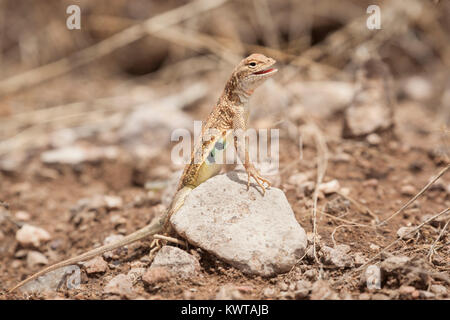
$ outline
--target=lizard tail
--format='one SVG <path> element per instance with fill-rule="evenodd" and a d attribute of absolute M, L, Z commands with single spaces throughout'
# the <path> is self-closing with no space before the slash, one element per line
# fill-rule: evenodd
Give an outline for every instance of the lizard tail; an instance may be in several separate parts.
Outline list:
<path fill-rule="evenodd" d="M 12 292 L 33 280 L 34 280 L 43 275 L 54 270 L 70 265 L 75 264 L 81 261 L 85 261 L 107 252 L 142 239 L 146 237 L 151 236 L 163 231 L 169 220 L 171 215 L 179 209 L 182 205 L 186 196 L 193 189 L 190 187 L 184 187 L 178 191 L 168 210 L 158 219 L 146 226 L 126 236 L 122 239 L 110 244 L 105 245 L 91 250 L 79 255 L 57 263 L 45 268 L 22 281 L 7 292 Z"/>

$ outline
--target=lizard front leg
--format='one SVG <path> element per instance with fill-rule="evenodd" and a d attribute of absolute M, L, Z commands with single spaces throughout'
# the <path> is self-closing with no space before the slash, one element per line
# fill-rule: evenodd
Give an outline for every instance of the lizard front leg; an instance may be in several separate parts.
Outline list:
<path fill-rule="evenodd" d="M 233 123 L 234 143 L 236 151 L 239 157 L 243 163 L 246 171 L 248 175 L 247 190 L 249 190 L 251 177 L 253 178 L 262 189 L 264 195 L 267 188 L 263 185 L 266 184 L 268 189 L 271 185 L 271 184 L 267 179 L 263 178 L 250 160 L 249 153 L 249 137 L 245 134 L 247 118 L 244 110 L 238 110 L 233 118 Z"/>

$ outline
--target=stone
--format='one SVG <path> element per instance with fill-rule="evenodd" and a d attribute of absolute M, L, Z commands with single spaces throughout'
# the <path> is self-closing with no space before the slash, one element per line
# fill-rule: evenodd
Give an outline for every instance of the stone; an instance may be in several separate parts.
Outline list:
<path fill-rule="evenodd" d="M 295 186 L 299 186 L 308 181 L 312 178 L 310 173 L 304 173 L 300 172 L 302 173 L 296 173 L 289 177 L 288 179 L 288 183 Z"/>
<path fill-rule="evenodd" d="M 357 73 L 358 77 L 357 81 L 359 86 L 355 93 L 351 103 L 344 113 L 343 137 L 348 138 L 363 137 L 378 132 L 388 130 L 394 126 L 394 120 L 393 118 L 395 98 L 391 91 L 387 90 L 388 83 L 391 78 L 387 65 L 380 60 L 374 59 L 369 59 L 361 65 Z"/>
<path fill-rule="evenodd" d="M 99 161 L 105 159 L 114 159 L 118 157 L 119 151 L 118 147 L 111 146 L 102 148 L 93 146 L 85 145 L 73 145 L 43 152 L 40 157 L 42 162 L 46 164 L 60 164 L 75 165 L 86 162 L 94 162 Z"/>
<path fill-rule="evenodd" d="M 151 263 L 150 269 L 155 268 L 165 268 L 174 276 L 186 278 L 194 276 L 200 272 L 200 265 L 197 259 L 192 255 L 183 250 L 176 247 L 170 246 L 163 246 L 158 252 L 155 257 L 152 264 Z"/>
<path fill-rule="evenodd" d="M 447 295 L 447 290 L 445 286 L 437 284 L 433 284 L 435 285 L 431 285 L 430 290 L 433 293 L 439 295 Z"/>
<path fill-rule="evenodd" d="M 58 288 L 79 289 L 81 281 L 81 277 L 80 268 L 75 265 L 69 265 L 49 272 L 26 284 L 18 290 L 25 293 L 37 293 L 53 291 L 53 292 L 58 290 Z"/>
<path fill-rule="evenodd" d="M 412 196 L 416 194 L 416 190 L 414 186 L 410 185 L 405 185 L 401 187 L 400 191 L 402 195 L 408 196 Z"/>
<path fill-rule="evenodd" d="M 22 228 L 17 231 L 16 235 L 16 239 L 21 245 L 25 247 L 30 246 L 37 248 L 43 243 L 49 241 L 51 238 L 50 234 L 44 229 L 27 224 L 25 224 Z"/>
<path fill-rule="evenodd" d="M 354 261 L 352 257 L 348 253 L 350 250 L 350 246 L 343 244 L 335 246 L 335 248 L 327 247 L 329 246 L 324 246 L 320 249 L 323 254 L 323 259 L 325 264 L 334 265 L 340 268 L 346 268 L 354 266 Z"/>
<path fill-rule="evenodd" d="M 38 265 L 46 265 L 48 264 L 48 260 L 46 256 L 41 253 L 37 251 L 29 251 L 27 255 L 27 264 L 29 268 L 32 268 Z"/>
<path fill-rule="evenodd" d="M 377 134 L 376 133 L 372 133 L 367 136 L 366 139 L 369 144 L 374 146 L 378 145 L 382 142 L 382 138 Z"/>
<path fill-rule="evenodd" d="M 435 294 L 431 292 L 423 290 L 419 290 L 419 294 L 420 298 L 425 299 L 433 299 L 435 298 Z"/>
<path fill-rule="evenodd" d="M 317 280 L 312 286 L 310 298 L 312 300 L 336 300 L 338 299 L 338 295 L 335 291 L 331 289 L 328 283 L 324 280 Z"/>
<path fill-rule="evenodd" d="M 423 77 L 415 75 L 405 79 L 401 85 L 401 92 L 408 98 L 414 100 L 421 101 L 425 101 L 431 98 L 433 94 L 433 89 L 434 87 L 432 81 Z"/>
<path fill-rule="evenodd" d="M 289 84 L 287 87 L 290 92 L 294 92 L 299 101 L 308 114 L 313 114 L 324 118 L 331 116 L 337 112 L 342 110 L 351 103 L 356 88 L 353 83 L 338 81 L 297 81 Z"/>
<path fill-rule="evenodd" d="M 263 296 L 267 298 L 271 298 L 275 296 L 276 292 L 274 288 L 268 287 L 267 287 L 263 289 L 262 294 Z"/>
<path fill-rule="evenodd" d="M 360 266 L 366 263 L 369 260 L 360 252 L 356 252 L 354 256 L 354 260 L 355 266 Z"/>
<path fill-rule="evenodd" d="M 241 292 L 232 285 L 225 285 L 219 288 L 219 290 L 215 297 L 216 300 L 242 300 L 243 298 Z"/>
<path fill-rule="evenodd" d="M 318 189 L 326 195 L 338 192 L 340 188 L 340 185 L 338 180 L 335 179 L 328 182 L 320 184 Z"/>
<path fill-rule="evenodd" d="M 295 299 L 304 299 L 309 296 L 310 292 L 312 288 L 312 284 L 310 281 L 304 280 L 300 280 L 298 281 L 297 281 L 295 290 L 294 295 L 295 295 Z"/>
<path fill-rule="evenodd" d="M 283 192 L 276 188 L 267 189 L 265 195 L 261 194 L 259 187 L 255 188 L 254 182 L 247 191 L 247 174 L 235 171 L 222 175 L 218 175 L 207 180 L 192 191 L 186 198 L 184 204 L 171 218 L 171 222 L 177 233 L 194 245 L 199 247 L 222 259 L 247 274 L 269 276 L 289 271 L 304 254 L 307 246 L 307 240 L 306 233 L 296 220 L 293 212 Z"/>
<path fill-rule="evenodd" d="M 123 239 L 124 237 L 125 236 L 121 235 L 112 234 L 104 239 L 103 244 L 104 245 L 110 244 L 118 241 L 119 240 Z M 127 246 L 123 246 L 123 247 L 115 249 L 115 250 L 103 253 L 103 257 L 106 259 L 111 259 L 121 253 L 120 252 L 120 251 L 127 248 Z"/>
<path fill-rule="evenodd" d="M 146 269 L 142 267 L 137 267 L 130 269 L 130 270 L 127 274 L 127 276 L 132 282 L 134 284 L 140 279 L 142 278 L 146 271 Z"/>
<path fill-rule="evenodd" d="M 162 282 L 168 281 L 170 278 L 170 273 L 166 267 L 152 267 L 154 268 L 150 268 L 142 275 L 142 279 L 145 284 L 149 285 L 153 285 Z"/>
<path fill-rule="evenodd" d="M 104 196 L 104 200 L 106 205 L 106 208 L 110 210 L 118 209 L 122 208 L 123 204 L 122 198 L 117 196 Z"/>
<path fill-rule="evenodd" d="M 388 258 L 381 262 L 380 267 L 383 272 L 387 273 L 391 273 L 396 270 L 399 269 L 403 268 L 410 260 L 408 257 L 404 256 L 393 256 Z"/>
<path fill-rule="evenodd" d="M 146 102 L 136 106 L 134 110 L 126 117 L 118 133 L 120 140 L 128 144 L 134 145 L 141 144 L 151 146 L 160 146 L 163 143 L 169 144 L 172 132 L 181 128 L 191 128 L 193 124 L 192 119 L 189 115 L 181 110 L 182 107 L 191 104 L 204 96 L 208 91 L 208 87 L 203 83 L 196 83 L 173 95 L 167 96 L 160 99 L 154 99 L 150 102 Z"/>
<path fill-rule="evenodd" d="M 15 214 L 15 218 L 21 221 L 29 221 L 31 217 L 29 213 L 25 211 L 17 211 Z"/>
<path fill-rule="evenodd" d="M 118 295 L 122 297 L 131 298 L 135 296 L 135 295 L 132 288 L 132 282 L 127 276 L 123 274 L 119 274 L 108 282 L 103 291 L 105 292 L 105 293 Z"/>
<path fill-rule="evenodd" d="M 85 270 L 87 274 L 94 274 L 103 273 L 107 271 L 108 269 L 108 265 L 106 261 L 100 256 L 98 256 L 88 261 L 83 263 Z"/>
<path fill-rule="evenodd" d="M 398 229 L 397 234 L 398 237 L 404 239 L 402 240 L 406 240 L 413 239 L 414 238 L 416 233 L 411 232 L 417 227 L 402 227 Z"/>

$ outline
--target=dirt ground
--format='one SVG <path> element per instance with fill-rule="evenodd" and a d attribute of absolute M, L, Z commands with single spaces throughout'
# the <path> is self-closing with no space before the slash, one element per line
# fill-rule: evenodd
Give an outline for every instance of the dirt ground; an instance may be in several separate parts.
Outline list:
<path fill-rule="evenodd" d="M 287 273 L 270 278 L 248 276 L 198 248 L 187 249 L 200 259 L 201 273 L 193 278 L 175 278 L 150 286 L 139 280 L 133 285 L 133 296 L 104 293 L 104 286 L 116 275 L 125 274 L 134 267 L 149 267 L 149 241 L 141 241 L 109 256 L 107 271 L 88 275 L 83 267 L 80 288 L 27 294 L 22 292 L 6 293 L 8 289 L 44 266 L 27 263 L 28 248 L 16 240 L 17 231 L 25 224 L 44 228 L 51 238 L 32 249 L 43 254 L 51 264 L 101 245 L 106 237 L 115 234 L 128 234 L 147 224 L 164 210 L 163 195 L 172 174 L 183 167 L 171 163 L 170 130 L 141 132 L 143 144 L 151 142 L 143 155 L 134 149 L 134 141 L 124 141 L 117 135 L 126 118 L 138 104 L 176 95 L 193 82 L 206 83 L 207 92 L 180 109 L 191 119 L 205 119 L 219 95 L 231 69 L 230 64 L 221 64 L 207 55 L 192 55 L 186 64 L 180 58 L 177 65 L 166 62 L 154 72 L 144 76 L 110 70 L 115 58 L 99 59 L 95 66 L 84 66 L 69 74 L 0 99 L 0 160 L 0 274 L 0 299 L 212 299 L 217 298 L 270 299 L 448 299 L 450 295 L 450 238 L 447 226 L 449 214 L 424 225 L 409 239 L 399 239 L 397 232 L 402 227 L 417 227 L 426 219 L 450 207 L 450 178 L 448 171 L 403 211 L 381 226 L 376 225 L 392 215 L 413 197 L 435 176 L 448 165 L 450 136 L 445 126 L 446 108 L 438 109 L 435 94 L 421 99 L 404 93 L 402 82 L 407 77 L 418 75 L 433 87 L 438 87 L 440 80 L 433 76 L 439 67 L 431 66 L 427 69 L 405 67 L 395 63 L 395 49 L 385 49 L 388 64 L 393 71 L 396 86 L 395 126 L 392 133 L 376 135 L 377 141 L 341 138 L 344 113 L 342 107 L 326 113 L 305 108 L 292 94 L 282 109 L 278 104 L 286 91 L 279 89 L 290 83 L 281 75 L 288 72 L 289 63 L 280 63 L 279 78 L 253 95 L 264 98 L 276 92 L 276 101 L 260 105 L 254 102 L 250 127 L 280 129 L 280 170 L 273 178 L 274 186 L 284 191 L 298 221 L 313 240 L 313 190 L 317 175 L 318 150 L 313 138 L 305 134 L 301 150 L 291 125 L 296 131 L 314 123 L 326 141 L 328 159 L 324 182 L 338 180 L 340 193 L 319 194 L 317 209 L 317 261 L 310 252 Z M 111 156 L 98 156 L 72 164 L 43 162 L 42 153 L 62 146 L 52 140 L 53 134 L 64 128 L 73 128 L 89 123 L 88 134 L 79 134 L 63 146 L 77 145 L 85 148 L 113 146 L 115 150 Z M 341 267 L 325 259 L 323 248 L 347 244 L 352 265 Z M 357 269 L 374 257 L 370 263 L 382 266 L 381 289 L 368 289 L 363 279 L 364 270 Z M 99 205 L 87 210 L 78 210 L 80 200 L 104 195 L 121 197 L 122 203 L 115 207 Z M 406 256 L 408 260 L 392 268 L 381 265 L 388 257 Z M 294 181 L 297 173 L 305 173 L 310 186 Z M 298 75 L 289 81 L 303 81 L 308 76 Z M 352 70 L 344 70 L 348 79 L 352 79 Z M 69 107 L 61 113 L 53 106 Z M 379 255 L 382 250 L 396 240 L 395 244 Z M 48 110 L 39 115 L 35 110 Z M 116 100 L 98 101 L 112 97 Z M 179 58 L 183 50 L 176 50 Z M 308 287 L 305 293 L 300 286 Z"/>

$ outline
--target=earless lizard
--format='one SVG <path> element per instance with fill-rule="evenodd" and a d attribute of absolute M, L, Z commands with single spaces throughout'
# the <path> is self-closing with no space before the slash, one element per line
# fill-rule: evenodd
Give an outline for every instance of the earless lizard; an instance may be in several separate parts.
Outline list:
<path fill-rule="evenodd" d="M 276 73 L 278 69 L 272 68 L 276 61 L 261 54 L 252 54 L 240 62 L 233 72 L 225 87 L 224 91 L 203 126 L 201 138 L 192 153 L 190 163 L 186 165 L 178 186 L 177 191 L 167 211 L 159 219 L 155 219 L 151 223 L 116 242 L 96 248 L 77 256 L 47 267 L 21 282 L 10 290 L 10 292 L 48 272 L 66 266 L 88 260 L 96 256 L 161 232 L 167 232 L 170 227 L 170 218 L 183 204 L 186 197 L 190 191 L 208 179 L 220 172 L 222 165 L 214 157 L 221 152 L 216 151 L 225 149 L 228 140 L 233 137 L 237 154 L 243 163 L 248 176 L 247 190 L 250 187 L 250 178 L 254 179 L 265 193 L 265 185 L 270 186 L 269 181 L 261 177 L 249 158 L 248 145 L 248 137 L 244 134 L 247 128 L 249 112 L 248 101 L 254 90 L 267 79 Z"/>

